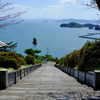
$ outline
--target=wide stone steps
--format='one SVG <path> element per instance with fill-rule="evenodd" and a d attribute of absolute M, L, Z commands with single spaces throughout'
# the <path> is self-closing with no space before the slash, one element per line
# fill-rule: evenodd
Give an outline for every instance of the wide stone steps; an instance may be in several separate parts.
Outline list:
<path fill-rule="evenodd" d="M 39 68 L 25 77 L 16 84 L 11 86 L 4 90 L 1 90 L 0 93 L 0 100 L 70 100 L 77 100 L 95 99 L 99 100 L 100 98 L 100 91 L 94 91 L 93 88 L 89 87 L 78 82 L 77 80 L 70 76 L 58 69 L 54 67 L 54 63 L 49 62 L 45 64 L 43 64 L 43 66 Z"/>

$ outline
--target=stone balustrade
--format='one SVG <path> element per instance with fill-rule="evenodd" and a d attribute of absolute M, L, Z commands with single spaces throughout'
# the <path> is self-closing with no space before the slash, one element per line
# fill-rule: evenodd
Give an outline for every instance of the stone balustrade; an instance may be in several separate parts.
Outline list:
<path fill-rule="evenodd" d="M 28 67 L 17 69 L 19 70 L 10 71 L 9 73 L 6 69 L 2 69 L 0 72 L 0 89 L 4 89 L 14 84 L 15 84 L 21 79 L 36 69 L 42 66 L 42 64 L 36 64 L 38 65 L 33 65 Z"/>
<path fill-rule="evenodd" d="M 96 90 L 100 90 L 100 71 L 96 71 L 96 70 L 92 72 L 91 71 L 87 72 L 83 72 L 79 70 L 74 68 L 70 68 L 65 66 L 60 66 L 62 65 L 55 64 L 54 66 L 58 68 L 68 74 L 72 76 L 80 82 L 87 85 L 92 87 Z"/>

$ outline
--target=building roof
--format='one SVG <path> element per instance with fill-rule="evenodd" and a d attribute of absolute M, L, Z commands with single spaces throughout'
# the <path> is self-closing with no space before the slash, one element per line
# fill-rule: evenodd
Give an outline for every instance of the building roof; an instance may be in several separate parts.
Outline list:
<path fill-rule="evenodd" d="M 1 41 L 0 42 L 0 48 L 7 47 L 9 46 L 5 43 Z"/>

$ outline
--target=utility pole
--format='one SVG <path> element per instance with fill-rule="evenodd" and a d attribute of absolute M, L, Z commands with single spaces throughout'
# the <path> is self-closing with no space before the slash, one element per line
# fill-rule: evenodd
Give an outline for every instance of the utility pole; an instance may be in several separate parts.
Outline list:
<path fill-rule="evenodd" d="M 48 61 L 49 49 L 48 45 L 47 48 L 47 61 Z"/>
<path fill-rule="evenodd" d="M 49 55 L 49 47 L 47 45 L 47 55 Z"/>

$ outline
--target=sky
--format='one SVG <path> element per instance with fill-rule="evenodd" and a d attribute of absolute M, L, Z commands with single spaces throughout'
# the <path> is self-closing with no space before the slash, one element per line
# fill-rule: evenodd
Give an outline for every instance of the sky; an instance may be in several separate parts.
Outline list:
<path fill-rule="evenodd" d="M 14 6 L 14 9 L 12 10 L 7 11 L 3 12 L 2 12 L 0 16 L 6 14 L 13 13 L 26 10 L 28 11 L 19 17 L 23 18 L 34 19 L 42 18 L 46 18 L 61 19 L 67 19 L 71 18 L 78 19 L 82 19 L 95 20 L 99 19 L 98 18 L 97 12 L 99 14 L 100 12 L 98 10 L 94 9 L 88 9 L 86 6 L 78 4 L 75 0 L 2 0 L 0 1 L 4 3 L 7 2 L 11 3 L 13 4 L 8 6 L 10 7 Z M 89 0 L 77 0 L 81 2 L 83 2 L 81 1 L 87 2 L 91 1 Z"/>

